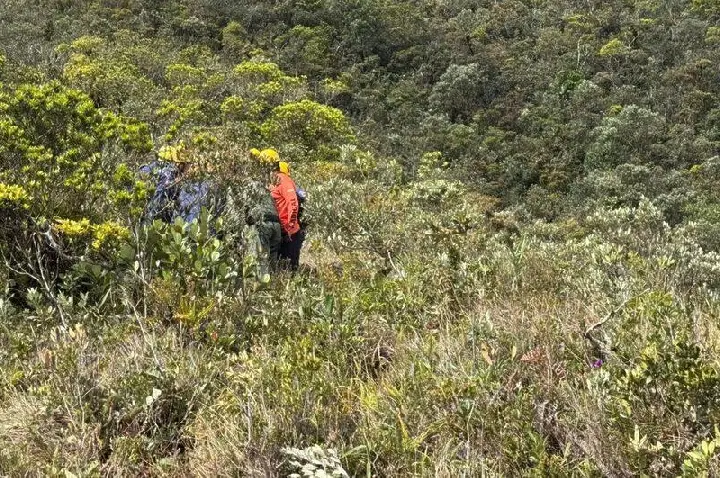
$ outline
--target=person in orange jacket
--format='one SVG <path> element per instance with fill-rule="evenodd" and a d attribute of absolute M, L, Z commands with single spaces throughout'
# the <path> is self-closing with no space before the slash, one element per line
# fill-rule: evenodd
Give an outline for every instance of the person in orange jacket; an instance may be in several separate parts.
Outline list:
<path fill-rule="evenodd" d="M 289 175 L 289 165 L 285 162 L 279 161 L 274 164 L 274 185 L 271 189 L 271 193 L 280 221 L 283 238 L 279 253 L 281 261 L 286 263 L 293 272 L 299 268 L 300 251 L 305 238 L 305 232 L 300 223 L 298 216 L 300 206 L 295 184 Z"/>

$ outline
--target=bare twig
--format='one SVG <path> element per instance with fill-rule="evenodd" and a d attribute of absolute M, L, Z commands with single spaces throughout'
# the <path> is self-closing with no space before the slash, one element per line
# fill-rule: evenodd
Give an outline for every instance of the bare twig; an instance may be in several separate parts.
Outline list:
<path fill-rule="evenodd" d="M 594 323 L 587 328 L 584 333 L 584 337 L 594 345 L 598 350 L 603 351 L 606 345 L 593 336 L 592 332 L 602 327 L 607 322 L 622 311 L 632 299 L 649 292 L 649 288 L 637 295 L 632 296 L 624 300 L 621 304 L 611 311 L 599 321 Z M 602 352 L 603 356 L 606 352 Z"/>
<path fill-rule="evenodd" d="M 624 309 L 631 299 L 629 298 L 624 300 L 621 304 L 610 312 L 603 318 L 599 321 L 591 325 L 586 330 L 584 334 L 585 338 L 592 341 L 591 332 L 599 328 L 616 315 Z"/>

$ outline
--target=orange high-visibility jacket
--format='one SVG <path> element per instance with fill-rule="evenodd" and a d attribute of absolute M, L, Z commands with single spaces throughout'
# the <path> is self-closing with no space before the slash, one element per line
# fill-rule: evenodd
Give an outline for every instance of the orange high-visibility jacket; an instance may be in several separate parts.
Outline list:
<path fill-rule="evenodd" d="M 281 173 L 277 173 L 279 182 L 271 191 L 271 195 L 274 201 L 278 214 L 282 230 L 287 234 L 291 236 L 298 232 L 300 228 L 298 217 L 299 204 L 296 192 L 296 187 L 294 182 L 288 175 Z"/>

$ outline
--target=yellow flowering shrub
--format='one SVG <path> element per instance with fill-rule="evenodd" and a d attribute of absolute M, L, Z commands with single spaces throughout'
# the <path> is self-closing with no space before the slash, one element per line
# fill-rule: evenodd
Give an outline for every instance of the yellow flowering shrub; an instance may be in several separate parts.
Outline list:
<path fill-rule="evenodd" d="M 599 53 L 600 56 L 613 56 L 618 55 L 626 51 L 626 47 L 622 41 L 616 38 L 611 40 L 600 48 Z"/>
<path fill-rule="evenodd" d="M 79 38 L 73 41 L 70 45 L 70 49 L 77 52 L 88 53 L 92 52 L 100 48 L 105 45 L 105 39 L 95 36 L 87 35 Z"/>
<path fill-rule="evenodd" d="M 56 218 L 54 226 L 54 230 L 65 237 L 71 239 L 86 237 L 92 238 L 91 247 L 96 250 L 113 241 L 118 240 L 126 239 L 130 237 L 130 232 L 128 228 L 115 221 L 108 221 L 98 224 L 94 224 L 87 218 L 76 220 L 61 218 Z"/>
<path fill-rule="evenodd" d="M 0 206 L 7 205 L 18 205 L 27 208 L 27 203 L 30 198 L 26 190 L 21 186 L 10 184 L 0 183 Z"/>
<path fill-rule="evenodd" d="M 112 241 L 127 239 L 130 237 L 130 232 L 128 228 L 114 221 L 108 221 L 103 223 L 92 226 L 93 240 L 91 244 L 94 249 L 99 249 L 104 245 Z"/>
<path fill-rule="evenodd" d="M 256 60 L 250 60 L 237 65 L 234 69 L 232 78 L 236 88 L 236 96 L 242 97 L 246 103 L 253 102 L 257 105 L 263 105 L 263 108 L 256 112 L 255 116 L 267 108 L 278 106 L 289 101 L 297 101 L 307 96 L 307 78 L 287 75 L 274 63 Z M 244 111 L 247 115 L 249 111 L 247 105 L 240 105 L 245 106 Z"/>
<path fill-rule="evenodd" d="M 191 85 L 202 85 L 205 80 L 206 74 L 204 70 L 187 64 L 173 64 L 166 67 L 165 77 L 170 84 L 174 86 Z"/>
<path fill-rule="evenodd" d="M 310 160 L 314 159 L 325 160 L 337 159 L 340 154 L 340 146 L 346 144 L 354 144 L 356 139 L 349 122 L 341 110 L 309 100 L 304 100 L 297 102 L 287 103 L 273 109 L 269 117 L 261 126 L 261 133 L 266 142 L 270 144 L 284 144 L 287 151 L 294 151 L 298 160 Z"/>
<path fill-rule="evenodd" d="M 285 75 L 276 63 L 252 60 L 251 60 L 240 63 L 234 68 L 234 72 L 237 77 L 254 83 L 280 80 Z"/>
<path fill-rule="evenodd" d="M 89 219 L 85 218 L 78 220 L 67 219 L 61 218 L 57 218 L 54 227 L 57 232 L 69 237 L 76 237 L 88 235 L 92 232 L 92 226 Z"/>

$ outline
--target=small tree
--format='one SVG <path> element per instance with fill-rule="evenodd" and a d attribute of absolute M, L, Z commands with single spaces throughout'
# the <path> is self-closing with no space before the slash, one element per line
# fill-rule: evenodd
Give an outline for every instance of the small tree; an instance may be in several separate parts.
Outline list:
<path fill-rule="evenodd" d="M 147 125 L 97 109 L 85 93 L 52 82 L 40 85 L 26 85 L 0 90 L 0 217 L 8 217 L 0 226 L 0 252 L 7 266 L 20 278 L 42 288 L 49 298 L 54 297 L 54 286 L 61 274 L 90 248 L 99 249 L 112 238 L 126 233 L 120 222 L 125 214 L 140 213 L 134 209 L 145 193 L 144 185 L 136 182 L 125 158 L 133 154 L 149 151 L 152 145 Z"/>
<path fill-rule="evenodd" d="M 433 87 L 429 100 L 431 108 L 439 112 L 446 113 L 453 122 L 458 122 L 466 121 L 472 118 L 478 109 L 486 105 L 492 93 L 488 72 L 477 63 L 473 63 L 465 65 L 450 65 Z"/>
<path fill-rule="evenodd" d="M 612 168 L 623 163 L 643 164 L 650 163 L 662 163 L 667 150 L 662 146 L 665 140 L 665 122 L 657 113 L 634 105 L 623 107 L 615 107 L 609 116 L 604 118 L 601 125 L 595 128 L 593 132 L 594 140 L 586 152 L 585 166 L 588 170 Z"/>
<path fill-rule="evenodd" d="M 356 139 L 348 121 L 341 110 L 309 100 L 303 100 L 299 102 L 290 103 L 274 108 L 268 120 L 261 125 L 261 132 L 265 141 L 271 144 L 280 145 L 282 149 L 295 155 L 296 159 L 332 160 L 337 159 L 340 153 L 340 146 L 349 143 L 354 143 Z"/>

